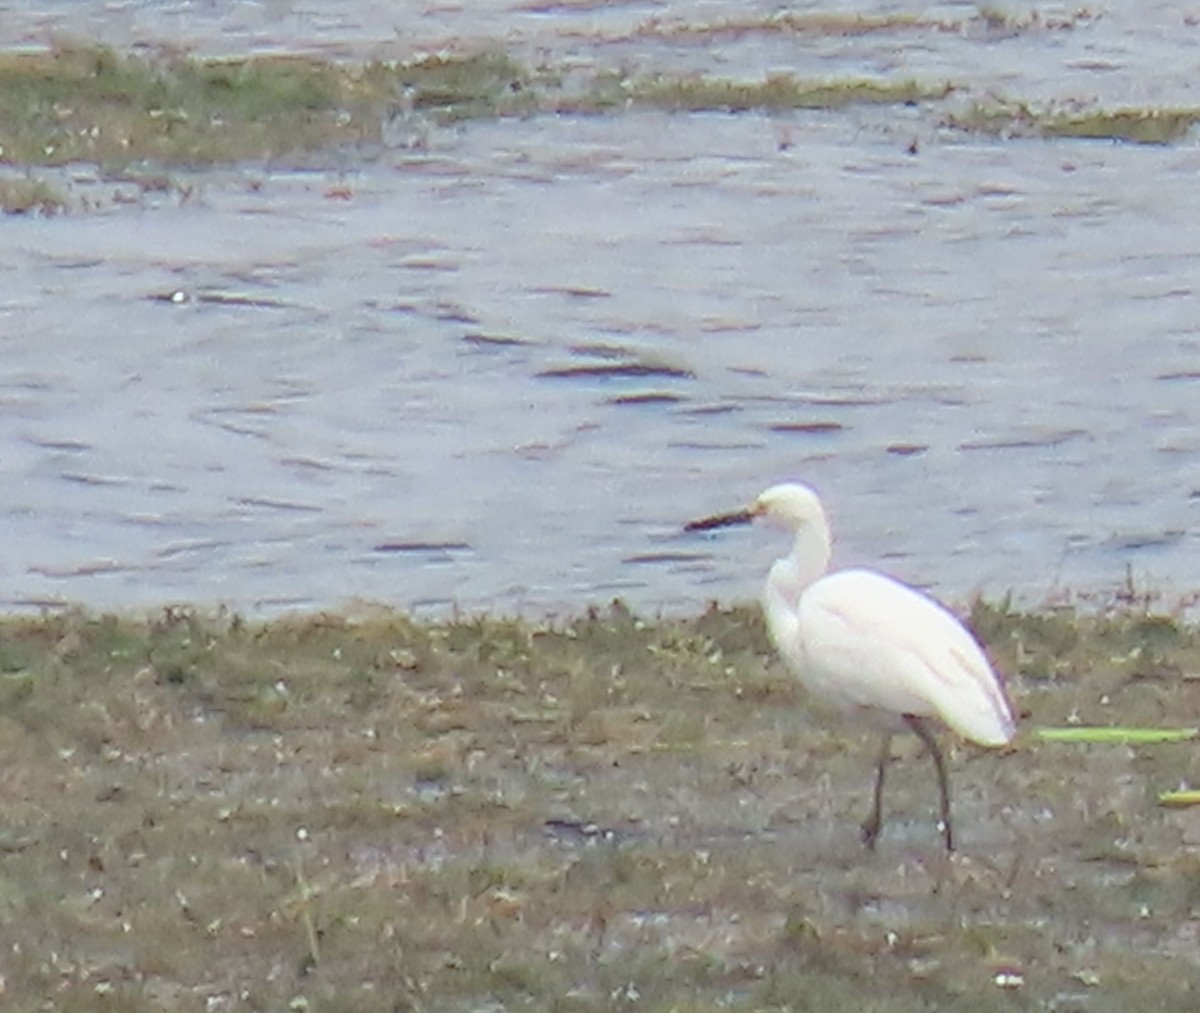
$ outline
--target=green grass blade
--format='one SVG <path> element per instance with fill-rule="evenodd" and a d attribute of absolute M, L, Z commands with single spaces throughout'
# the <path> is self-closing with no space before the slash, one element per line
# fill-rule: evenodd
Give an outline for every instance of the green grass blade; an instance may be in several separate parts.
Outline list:
<path fill-rule="evenodd" d="M 1181 808 L 1200 805 L 1200 790 L 1189 789 L 1160 792 L 1158 801 L 1160 805 L 1175 808 Z"/>
<path fill-rule="evenodd" d="M 1056 742 L 1073 742 L 1111 744 L 1154 744 L 1187 741 L 1200 737 L 1200 728 L 1160 729 L 1154 728 L 1102 727 L 1046 727 L 1037 729 L 1038 736 L 1045 741 Z"/>

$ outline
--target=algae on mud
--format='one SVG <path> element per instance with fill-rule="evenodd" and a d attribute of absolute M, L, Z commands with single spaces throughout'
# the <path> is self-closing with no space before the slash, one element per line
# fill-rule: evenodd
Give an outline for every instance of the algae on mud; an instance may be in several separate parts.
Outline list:
<path fill-rule="evenodd" d="M 956 129 L 1002 137 L 1032 137 L 1119 141 L 1137 144 L 1165 145 L 1182 141 L 1200 119 L 1200 108 L 1181 109 L 1137 108 L 1106 109 L 1102 108 L 1062 110 L 1053 107 L 1041 109 L 1019 102 L 992 101 L 987 103 L 975 102 L 967 110 L 948 115 L 946 125 Z"/>
<path fill-rule="evenodd" d="M 907 105 L 944 98 L 951 90 L 947 85 L 928 86 L 909 80 L 890 82 L 871 80 L 800 81 L 791 75 L 776 74 L 759 83 L 697 77 L 689 78 L 669 77 L 649 78 L 633 82 L 627 90 L 632 101 L 676 110 L 697 111 L 716 110 L 734 112 L 752 110 L 837 109 L 856 104 L 890 104 Z"/>
<path fill-rule="evenodd" d="M 101 48 L 64 48 L 38 53 L 0 54 L 0 156 L 10 164 L 55 166 L 85 160 L 112 169 L 140 162 L 179 166 L 203 166 L 245 160 L 264 160 L 342 146 L 379 144 L 390 120 L 427 114 L 442 122 L 537 112 L 594 112 L 632 104 L 692 109 L 767 109 L 838 108 L 857 103 L 910 103 L 943 97 L 948 87 L 861 79 L 808 82 L 780 73 L 759 84 L 701 77 L 632 76 L 599 70 L 582 86 L 565 86 L 566 70 L 525 68 L 499 51 L 429 56 L 407 62 L 344 64 L 303 56 L 277 56 L 205 61 L 171 54 L 132 57 Z"/>
<path fill-rule="evenodd" d="M 1200 905 L 1199 825 L 1191 812 L 1157 807 L 1159 788 L 1200 781 L 1200 764 L 1190 746 L 1052 745 L 1026 734 L 1003 756 L 956 744 L 950 762 L 962 839 L 958 856 L 943 857 L 923 762 L 894 765 L 888 830 L 874 855 L 857 845 L 856 817 L 865 811 L 874 738 L 811 706 L 768 649 L 757 609 L 714 609 L 691 620 L 645 621 L 616 606 L 557 626 L 489 618 L 426 624 L 385 610 L 254 623 L 171 608 L 144 620 L 72 613 L 0 622 L 0 911 L 7 939 L 0 964 L 9 1009 L 328 1008 L 363 1010 L 516 1008 L 867 1009 L 1194 1009 L 1200 966 L 1192 940 Z M 1200 630 L 1175 619 L 1127 609 L 1104 615 L 1017 612 L 1004 603 L 976 603 L 970 620 L 1007 673 L 1026 728 L 1069 721 L 1163 724 L 1200 710 Z M 918 745 L 897 739 L 896 748 L 914 760 Z"/>
<path fill-rule="evenodd" d="M 946 18 L 895 10 L 877 14 L 814 10 L 780 10 L 765 14 L 751 13 L 699 22 L 655 18 L 636 27 L 629 38 L 712 39 L 726 37 L 784 35 L 829 38 L 875 35 L 894 36 L 909 34 L 948 34 L 986 38 L 997 35 L 1005 37 L 1037 32 L 1064 32 L 1083 26 L 1096 17 L 1095 13 L 1083 8 L 1060 14 L 1033 11 L 1021 15 L 980 2 L 963 18 Z"/>
<path fill-rule="evenodd" d="M 58 165 L 84 160 L 110 168 L 146 161 L 163 165 L 202 166 L 245 160 L 258 160 L 379 140 L 382 121 L 409 108 L 427 109 L 451 118 L 509 113 L 527 108 L 523 71 L 504 55 L 488 52 L 459 57 L 431 56 L 408 63 L 340 64 L 312 57 L 278 56 L 205 61 L 176 55 L 132 56 L 101 48 L 62 48 L 45 52 L 0 54 L 0 154 L 6 162 L 24 165 Z"/>

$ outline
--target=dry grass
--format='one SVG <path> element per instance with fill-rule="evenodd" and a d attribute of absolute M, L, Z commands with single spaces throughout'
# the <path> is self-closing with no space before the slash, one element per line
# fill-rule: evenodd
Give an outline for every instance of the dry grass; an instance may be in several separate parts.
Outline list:
<path fill-rule="evenodd" d="M 1061 746 L 1025 733 L 1007 755 L 957 747 L 951 761 L 962 850 L 949 862 L 940 852 L 927 762 L 900 739 L 884 834 L 874 855 L 859 848 L 856 821 L 865 811 L 874 740 L 807 705 L 793 680 L 771 660 L 756 612 L 715 610 L 690 621 L 644 623 L 618 607 L 561 627 L 482 619 L 438 626 L 391 613 L 316 617 L 256 625 L 173 610 L 146 621 L 72 614 L 0 624 L 0 913 L 6 1010 L 784 1009 L 1194 1009 L 1200 966 L 1194 939 L 1200 906 L 1199 824 L 1193 812 L 1156 807 L 1158 789 L 1200 781 L 1200 764 L 1190 746 Z M 1083 722 L 1187 724 L 1200 710 L 1200 635 L 1194 627 L 1134 609 L 1085 618 L 1065 609 L 1026 616 L 996 603 L 976 605 L 972 620 L 1012 679 L 1026 725 Z"/>

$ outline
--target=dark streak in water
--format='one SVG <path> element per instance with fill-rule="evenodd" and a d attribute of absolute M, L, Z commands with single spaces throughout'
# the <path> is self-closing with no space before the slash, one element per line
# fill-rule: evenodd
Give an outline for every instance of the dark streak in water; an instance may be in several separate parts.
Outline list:
<path fill-rule="evenodd" d="M 198 414 L 196 417 L 199 422 L 230 433 L 234 435 L 251 437 L 260 440 L 268 440 L 268 433 L 244 424 L 240 426 L 231 422 L 208 418 Z"/>
<path fill-rule="evenodd" d="M 158 559 L 168 559 L 191 553 L 226 547 L 230 544 L 227 540 L 209 539 L 195 539 L 188 541 L 177 542 L 165 546 L 156 553 Z"/>
<path fill-rule="evenodd" d="M 928 445 L 912 443 L 894 443 L 886 446 L 886 452 L 896 456 L 915 456 L 925 453 L 929 449 Z"/>
<path fill-rule="evenodd" d="M 32 445 L 51 450 L 71 452 L 85 452 L 93 449 L 91 444 L 81 441 L 66 439 L 59 440 L 51 439 L 43 439 L 33 436 L 25 436 L 25 441 Z"/>
<path fill-rule="evenodd" d="M 844 395 L 808 395 L 788 399 L 789 402 L 817 407 L 876 407 L 893 403 L 891 399 L 881 397 Z"/>
<path fill-rule="evenodd" d="M 190 293 L 184 290 L 177 290 L 170 292 L 153 293 L 146 297 L 149 301 L 170 303 L 176 305 L 183 305 L 191 303 L 202 303 L 223 306 L 262 309 L 278 309 L 287 308 L 288 304 L 279 300 L 217 292 Z"/>
<path fill-rule="evenodd" d="M 796 422 L 774 423 L 768 427 L 770 431 L 778 433 L 792 433 L 808 435 L 823 435 L 842 431 L 846 428 L 843 424 L 832 421 L 815 421 L 813 422 Z"/>
<path fill-rule="evenodd" d="M 449 261 L 426 258 L 414 258 L 401 261 L 398 267 L 407 270 L 454 273 L 460 270 L 459 265 Z"/>
<path fill-rule="evenodd" d="M 687 562 L 697 562 L 710 559 L 712 554 L 704 553 L 677 551 L 667 551 L 663 552 L 638 554 L 621 559 L 623 563 L 635 565 L 653 565 L 666 563 Z"/>
<path fill-rule="evenodd" d="M 31 572 L 52 578 L 66 578 L 92 576 L 127 572 L 131 572 L 137 568 L 130 564 L 119 563 L 114 560 L 98 560 L 93 562 L 69 567 L 41 566 L 33 566 L 29 568 Z"/>
<path fill-rule="evenodd" d="M 687 408 L 680 414 L 691 416 L 710 416 L 730 414 L 744 410 L 743 406 L 735 403 L 715 403 Z"/>
<path fill-rule="evenodd" d="M 1024 437 L 989 440 L 983 439 L 966 441 L 960 444 L 958 449 L 965 451 L 988 450 L 1027 449 L 1057 447 L 1087 433 L 1083 430 L 1075 429 Z"/>
<path fill-rule="evenodd" d="M 60 599 L 47 596 L 25 596 L 3 600 L 4 604 L 19 610 L 30 609 L 63 611 L 73 607 L 68 603 Z"/>
<path fill-rule="evenodd" d="M 110 476 L 105 476 L 76 472 L 63 472 L 59 476 L 66 481 L 89 486 L 121 486 L 129 484 L 129 478 Z"/>
<path fill-rule="evenodd" d="M 239 415 L 266 416 L 279 414 L 279 406 L 269 403 L 256 402 L 237 405 L 214 407 L 196 414 L 201 415 Z"/>
<path fill-rule="evenodd" d="M 298 457 L 283 457 L 280 462 L 281 464 L 293 467 L 318 471 L 331 472 L 337 470 L 336 465 L 331 462 L 309 457 L 302 458 Z"/>
<path fill-rule="evenodd" d="M 211 293 L 202 293 L 196 296 L 197 301 L 216 305 L 263 309 L 278 309 L 287 308 L 287 304 L 279 300 L 215 292 Z"/>
<path fill-rule="evenodd" d="M 694 374 L 688 370 L 668 365 L 643 362 L 627 361 L 597 364 L 555 367 L 540 371 L 536 375 L 541 378 L 566 379 L 656 377 L 679 379 L 694 379 Z"/>
<path fill-rule="evenodd" d="M 670 441 L 667 446 L 671 449 L 676 449 L 696 451 L 733 451 L 737 452 L 749 450 L 757 450 L 763 448 L 763 443 L 759 442 L 740 441 L 724 443 L 696 441 Z"/>
<path fill-rule="evenodd" d="M 617 405 L 645 405 L 678 403 L 685 400 L 684 396 L 673 392 L 658 391 L 651 392 L 617 395 L 607 399 L 605 403 Z"/>
<path fill-rule="evenodd" d="M 1200 370 L 1185 370 L 1161 374 L 1154 378 L 1161 381 L 1191 381 L 1200 380 Z"/>
<path fill-rule="evenodd" d="M 38 392 L 51 390 L 55 387 L 51 381 L 36 377 L 25 378 L 14 374 L 10 376 L 0 385 L 0 389 L 7 389 Z"/>
<path fill-rule="evenodd" d="M 174 517 L 151 513 L 125 513 L 120 518 L 122 523 L 133 527 L 159 531 L 166 530 L 176 530 L 179 521 Z"/>
<path fill-rule="evenodd" d="M 610 360 L 623 360 L 632 358 L 636 354 L 635 350 L 627 346 L 601 342 L 583 344 L 571 344 L 567 349 L 572 355 Z"/>
<path fill-rule="evenodd" d="M 535 294 L 567 295 L 573 298 L 586 299 L 593 299 L 612 298 L 612 293 L 606 290 L 587 287 L 577 287 L 538 286 L 526 288 L 528 292 Z"/>
<path fill-rule="evenodd" d="M 532 343 L 525 339 L 508 336 L 476 332 L 463 335 L 462 339 L 464 343 L 481 347 L 527 347 Z"/>
<path fill-rule="evenodd" d="M 1108 542 L 1109 547 L 1121 551 L 1134 551 L 1171 545 L 1183 540 L 1187 535 L 1186 531 L 1178 530 L 1169 530 L 1160 532 L 1133 533 L 1113 536 Z"/>
<path fill-rule="evenodd" d="M 63 270 L 71 270 L 92 269 L 104 263 L 103 258 L 87 258 L 89 259 L 69 260 L 59 260 L 53 265 L 56 269 Z"/>
<path fill-rule="evenodd" d="M 239 497 L 234 499 L 236 504 L 254 507 L 261 507 L 285 511 L 317 514 L 321 512 L 321 508 L 313 505 L 289 501 L 258 497 Z"/>
<path fill-rule="evenodd" d="M 428 553 L 462 551 L 468 551 L 472 548 L 469 543 L 456 541 L 444 542 L 397 541 L 380 543 L 374 547 L 373 552 L 402 554 L 409 553 Z"/>

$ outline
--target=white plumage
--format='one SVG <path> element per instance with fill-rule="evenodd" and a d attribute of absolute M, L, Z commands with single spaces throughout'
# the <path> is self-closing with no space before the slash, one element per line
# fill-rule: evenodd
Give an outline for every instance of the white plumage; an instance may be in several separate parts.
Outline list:
<path fill-rule="evenodd" d="M 881 807 L 883 783 L 892 733 L 907 727 L 923 739 L 935 763 L 941 791 L 942 824 L 947 850 L 953 849 L 949 793 L 942 754 L 928 722 L 936 718 L 967 739 L 991 748 L 1009 743 L 1015 732 L 1013 713 L 1000 680 L 976 641 L 956 617 L 929 596 L 878 572 L 855 568 L 827 574 L 831 548 L 828 522 L 819 498 L 810 488 L 793 482 L 767 488 L 748 509 L 688 525 L 695 531 L 761 518 L 784 528 L 795 537 L 790 554 L 777 560 L 770 570 L 762 599 L 771 639 L 802 683 L 813 693 L 881 726 L 886 734 L 879 759 L 873 811 L 863 828 L 865 841 L 873 847 L 882 825 Z"/>
<path fill-rule="evenodd" d="M 1002 746 L 1012 739 L 1013 717 L 992 669 L 976 642 L 955 617 L 930 598 L 886 576 L 869 570 L 844 570 L 823 577 L 808 587 L 797 602 L 797 619 L 788 638 L 777 622 L 772 624 L 772 635 L 781 654 L 793 663 L 800 678 L 813 691 L 848 707 L 884 712 L 897 724 L 900 714 L 939 719 L 962 736 L 985 746 Z"/>

